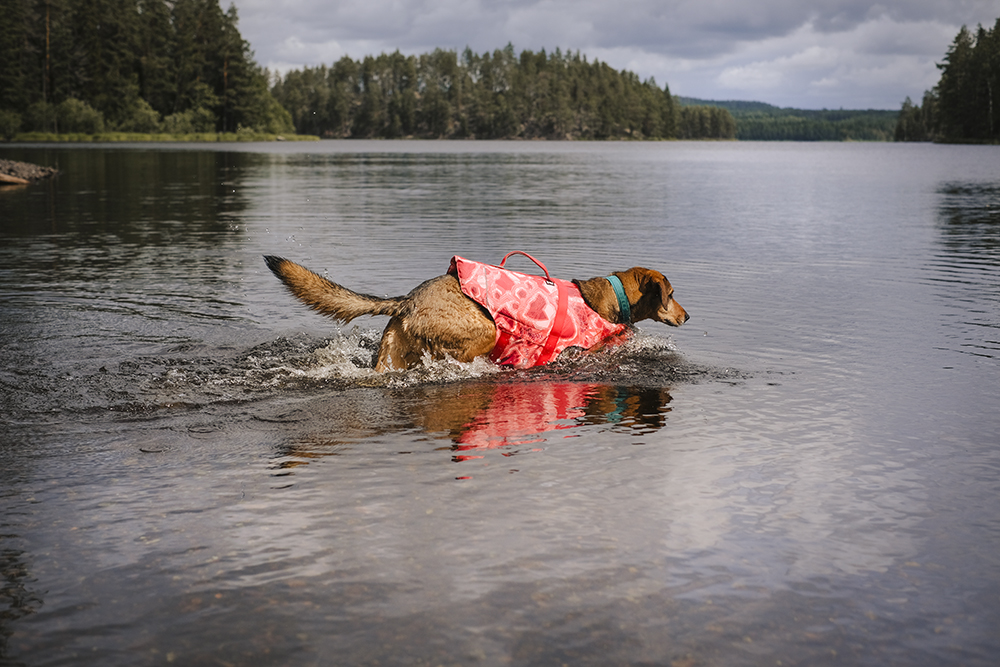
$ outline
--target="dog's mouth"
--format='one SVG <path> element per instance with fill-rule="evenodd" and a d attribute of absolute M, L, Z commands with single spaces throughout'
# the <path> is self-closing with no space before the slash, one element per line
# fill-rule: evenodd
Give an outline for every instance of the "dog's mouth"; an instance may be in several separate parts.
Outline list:
<path fill-rule="evenodd" d="M 667 311 L 660 310 L 657 314 L 657 320 L 662 323 L 666 324 L 673 327 L 678 327 L 685 323 L 690 317 L 685 311 L 680 319 Z"/>

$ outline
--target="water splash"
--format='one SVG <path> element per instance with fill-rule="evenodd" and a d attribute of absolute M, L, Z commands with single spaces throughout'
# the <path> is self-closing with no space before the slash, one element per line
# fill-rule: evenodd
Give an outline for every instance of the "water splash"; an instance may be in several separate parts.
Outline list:
<path fill-rule="evenodd" d="M 397 389 L 481 380 L 493 382 L 577 382 L 640 387 L 663 387 L 720 376 L 720 370 L 700 367 L 685 360 L 671 340 L 639 331 L 633 339 L 613 349 L 592 353 L 568 351 L 550 365 L 522 370 L 499 367 L 482 358 L 466 363 L 449 358 L 435 360 L 426 356 L 416 368 L 377 374 L 373 367 L 381 336 L 380 330 L 356 328 L 323 339 L 303 334 L 278 337 L 247 348 L 180 346 L 162 355 L 137 356 L 91 368 L 82 360 L 71 371 L 72 381 L 52 380 L 19 402 L 11 401 L 10 409 L 28 419 L 63 419 L 57 415 L 113 412 L 128 415 L 264 399 L 294 391 L 347 390 L 359 387 Z"/>

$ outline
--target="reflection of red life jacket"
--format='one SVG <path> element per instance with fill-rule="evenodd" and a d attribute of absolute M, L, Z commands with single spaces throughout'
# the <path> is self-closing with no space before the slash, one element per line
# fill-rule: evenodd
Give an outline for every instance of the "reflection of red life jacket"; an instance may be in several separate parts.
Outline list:
<path fill-rule="evenodd" d="M 524 252 L 545 271 L 546 277 L 518 273 L 502 268 L 508 256 L 497 266 L 471 261 L 458 256 L 453 257 L 448 272 L 458 277 L 462 292 L 487 309 L 496 324 L 497 340 L 490 357 L 497 364 L 526 368 L 548 363 L 570 345 L 587 349 L 628 329 L 625 324 L 611 323 L 600 316 L 585 303 L 578 287 L 570 281 L 549 278 L 546 268 Z"/>
<path fill-rule="evenodd" d="M 497 385 L 489 406 L 463 427 L 463 431 L 456 439 L 455 451 L 464 452 L 500 448 L 544 442 L 549 431 L 571 429 L 582 425 L 579 421 L 586 413 L 586 407 L 599 389 L 598 385 L 560 382 L 556 383 L 505 384 Z M 455 456 L 456 462 L 483 457 L 475 454 L 461 454 Z"/>

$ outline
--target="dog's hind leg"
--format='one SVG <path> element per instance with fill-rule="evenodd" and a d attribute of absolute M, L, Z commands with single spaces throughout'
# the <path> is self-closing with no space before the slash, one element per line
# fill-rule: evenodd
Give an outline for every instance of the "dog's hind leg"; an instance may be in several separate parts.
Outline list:
<path fill-rule="evenodd" d="M 425 353 L 437 360 L 449 356 L 461 362 L 470 362 L 477 357 L 489 354 L 495 343 L 495 328 L 492 322 L 473 305 L 460 325 L 444 323 L 448 320 L 438 321 L 433 338 L 425 338 L 415 331 L 413 317 L 393 316 L 384 329 L 375 368 L 377 372 L 408 369 L 420 364 Z"/>
<path fill-rule="evenodd" d="M 423 346 L 420 341 L 405 331 L 401 318 L 393 316 L 384 329 L 375 369 L 379 373 L 391 370 L 403 370 L 418 364 L 423 352 Z"/>

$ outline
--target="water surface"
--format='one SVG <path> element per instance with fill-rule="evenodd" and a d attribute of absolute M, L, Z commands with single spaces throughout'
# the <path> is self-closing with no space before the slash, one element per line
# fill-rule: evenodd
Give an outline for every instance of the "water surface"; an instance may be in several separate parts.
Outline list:
<path fill-rule="evenodd" d="M 57 180 L 0 193 L 0 657 L 7 664 L 322 664 L 989 665 L 1000 651 L 1000 158 L 996 147 L 874 144 L 343 142 L 304 145 L 1 147 L 0 156 L 60 167 Z M 446 269 L 453 254 L 493 263 L 515 248 L 533 253 L 557 276 L 586 278 L 637 265 L 663 270 L 692 319 L 679 330 L 648 322 L 625 348 L 521 372 L 447 361 L 381 377 L 370 369 L 384 317 L 337 326 L 296 303 L 265 268 L 260 255 L 281 254 L 366 293 L 399 294 Z"/>

